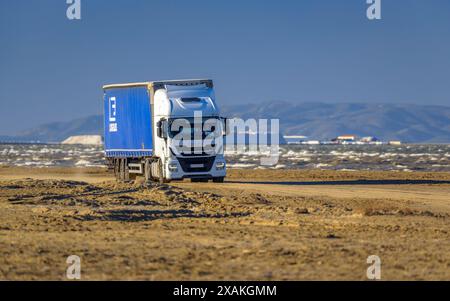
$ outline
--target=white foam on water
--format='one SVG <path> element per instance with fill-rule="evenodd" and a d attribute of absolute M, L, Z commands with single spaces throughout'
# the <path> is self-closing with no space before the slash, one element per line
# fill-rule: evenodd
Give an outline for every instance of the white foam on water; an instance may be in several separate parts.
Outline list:
<path fill-rule="evenodd" d="M 252 168 L 257 166 L 254 164 L 245 164 L 237 163 L 235 164 L 227 164 L 227 167 L 232 168 L 241 168 L 243 169 L 248 168 Z"/>
<path fill-rule="evenodd" d="M 84 159 L 77 161 L 75 164 L 75 166 L 85 166 L 89 164 L 90 164 L 90 162 L 86 160 L 82 160 Z"/>
<path fill-rule="evenodd" d="M 408 167 L 403 165 L 397 164 L 399 165 L 395 165 L 395 167 L 400 169 L 405 168 L 406 168 Z"/>
<path fill-rule="evenodd" d="M 279 164 L 275 166 L 274 165 L 273 169 L 285 169 L 287 166 L 283 164 Z"/>
<path fill-rule="evenodd" d="M 302 169 L 321 168 L 336 169 L 381 170 L 418 169 L 426 171 L 450 171 L 450 145 L 441 146 L 423 145 L 408 146 L 403 148 L 386 146 L 379 147 L 367 146 L 353 146 L 349 145 L 343 146 L 284 146 L 280 147 L 280 155 L 278 165 L 271 167 L 260 166 L 261 157 L 268 157 L 268 152 L 257 151 L 237 153 L 233 151 L 226 151 L 225 155 L 229 168 L 280 168 L 293 169 L 298 168 Z M 40 167 L 47 166 L 52 166 L 105 167 L 105 161 L 103 147 L 68 145 L 6 145 L 0 145 L 0 161 L 3 165 Z"/>
<path fill-rule="evenodd" d="M 332 165 L 323 163 L 319 163 L 314 165 L 316 169 L 317 168 L 329 167 Z"/>

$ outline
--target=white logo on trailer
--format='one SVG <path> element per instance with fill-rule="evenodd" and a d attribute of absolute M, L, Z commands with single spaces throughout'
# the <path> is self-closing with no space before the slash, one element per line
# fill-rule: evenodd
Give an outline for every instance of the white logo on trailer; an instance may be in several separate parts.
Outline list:
<path fill-rule="evenodd" d="M 111 122 L 115 122 L 116 120 L 117 105 L 116 101 L 116 97 L 110 97 L 109 100 L 109 121 Z"/>
<path fill-rule="evenodd" d="M 117 132 L 118 128 L 117 127 L 116 119 L 117 109 L 117 102 L 116 97 L 110 97 L 109 100 L 109 123 L 110 121 L 109 128 L 109 132 Z"/>

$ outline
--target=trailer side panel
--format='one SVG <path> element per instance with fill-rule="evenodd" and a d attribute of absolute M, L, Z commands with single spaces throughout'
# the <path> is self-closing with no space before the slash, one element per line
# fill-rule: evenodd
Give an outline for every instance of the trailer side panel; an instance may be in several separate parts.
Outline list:
<path fill-rule="evenodd" d="M 104 126 L 105 148 L 106 157 L 131 157 L 135 158 L 149 156 L 153 156 L 152 125 L 152 118 L 149 94 L 147 86 L 138 86 L 136 87 L 129 87 L 109 88 L 104 90 Z"/>

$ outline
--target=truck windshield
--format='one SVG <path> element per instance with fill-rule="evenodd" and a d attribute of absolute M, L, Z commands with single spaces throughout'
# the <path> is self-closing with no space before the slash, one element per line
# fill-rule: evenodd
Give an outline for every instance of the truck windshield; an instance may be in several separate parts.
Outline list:
<path fill-rule="evenodd" d="M 203 117 L 201 124 L 194 125 L 194 118 L 187 118 L 169 119 L 169 137 L 173 138 L 177 136 L 181 136 L 185 137 L 189 135 L 193 141 L 195 137 L 202 137 L 203 140 L 209 135 L 213 133 L 220 128 L 220 119 L 216 117 Z"/>

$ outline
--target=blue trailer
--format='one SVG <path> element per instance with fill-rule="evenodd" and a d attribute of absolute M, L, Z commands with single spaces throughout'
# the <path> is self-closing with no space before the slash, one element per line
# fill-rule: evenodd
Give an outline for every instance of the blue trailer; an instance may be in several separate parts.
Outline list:
<path fill-rule="evenodd" d="M 120 158 L 126 157 L 130 158 L 152 156 L 153 154 L 153 148 L 151 103 L 149 91 L 146 86 L 117 87 L 109 89 L 105 89 L 104 98 L 104 111 L 105 115 L 104 122 L 105 151 L 108 158 Z"/>

